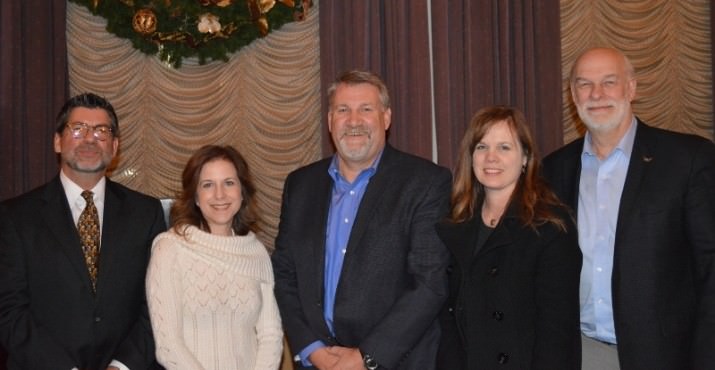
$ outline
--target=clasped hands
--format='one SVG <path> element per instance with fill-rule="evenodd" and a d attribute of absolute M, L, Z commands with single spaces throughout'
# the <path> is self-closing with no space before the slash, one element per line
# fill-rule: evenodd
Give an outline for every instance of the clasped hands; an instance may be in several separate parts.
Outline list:
<path fill-rule="evenodd" d="M 365 370 L 365 368 L 362 356 L 358 348 L 353 348 L 337 346 L 331 346 L 329 347 L 323 347 L 316 350 L 311 354 L 309 358 L 314 367 L 320 370 Z"/>

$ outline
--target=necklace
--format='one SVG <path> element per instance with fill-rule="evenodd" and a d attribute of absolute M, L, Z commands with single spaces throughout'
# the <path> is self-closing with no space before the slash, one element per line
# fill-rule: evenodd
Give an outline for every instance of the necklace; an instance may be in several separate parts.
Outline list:
<path fill-rule="evenodd" d="M 498 223 L 501 216 L 500 212 L 495 218 L 494 214 L 490 214 L 485 207 L 482 207 L 482 218 L 484 223 L 488 226 L 492 228 L 494 228 Z"/>

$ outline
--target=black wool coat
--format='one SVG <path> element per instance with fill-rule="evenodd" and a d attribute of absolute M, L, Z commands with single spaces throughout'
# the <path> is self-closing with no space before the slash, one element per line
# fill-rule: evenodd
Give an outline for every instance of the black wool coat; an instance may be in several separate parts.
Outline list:
<path fill-rule="evenodd" d="M 438 234 L 451 253 L 452 261 L 448 270 L 450 293 L 447 303 L 439 318 L 443 329 L 438 358 L 439 369 L 450 370 L 468 369 L 573 370 L 580 369 L 581 349 L 579 322 L 579 284 L 582 256 L 578 245 L 575 225 L 566 211 L 560 211 L 567 228 L 566 233 L 550 222 L 534 229 L 522 225 L 511 209 L 488 238 L 484 246 L 474 255 L 481 220 L 479 216 L 459 224 L 444 222 L 437 225 Z"/>

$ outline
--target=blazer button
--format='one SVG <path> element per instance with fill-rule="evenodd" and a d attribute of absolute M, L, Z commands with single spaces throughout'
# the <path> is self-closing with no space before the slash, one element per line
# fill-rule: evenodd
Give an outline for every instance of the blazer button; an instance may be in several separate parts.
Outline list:
<path fill-rule="evenodd" d="M 97 323 L 101 322 L 101 317 L 98 316 L 94 318 L 95 323 Z"/>
<path fill-rule="evenodd" d="M 499 311 L 494 311 L 492 315 L 495 320 L 498 321 L 502 321 L 504 315 L 503 312 Z"/>
<path fill-rule="evenodd" d="M 503 364 L 502 365 L 507 363 L 509 359 L 509 357 L 507 354 L 503 353 L 499 353 L 497 360 L 499 364 Z"/>
<path fill-rule="evenodd" d="M 494 266 L 489 271 L 489 275 L 492 276 L 497 276 L 498 274 L 498 267 Z"/>
<path fill-rule="evenodd" d="M 454 316 L 454 308 L 452 307 L 448 307 L 448 313 L 452 316 Z"/>

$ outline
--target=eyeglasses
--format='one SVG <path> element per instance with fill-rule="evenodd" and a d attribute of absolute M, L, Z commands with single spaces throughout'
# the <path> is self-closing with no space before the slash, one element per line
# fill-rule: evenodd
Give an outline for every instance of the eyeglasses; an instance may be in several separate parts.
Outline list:
<path fill-rule="evenodd" d="M 113 136 L 113 129 L 108 125 L 103 124 L 92 126 L 82 122 L 75 122 L 67 124 L 73 138 L 76 139 L 85 138 L 88 131 L 92 130 L 92 134 L 97 140 L 104 141 Z"/>

